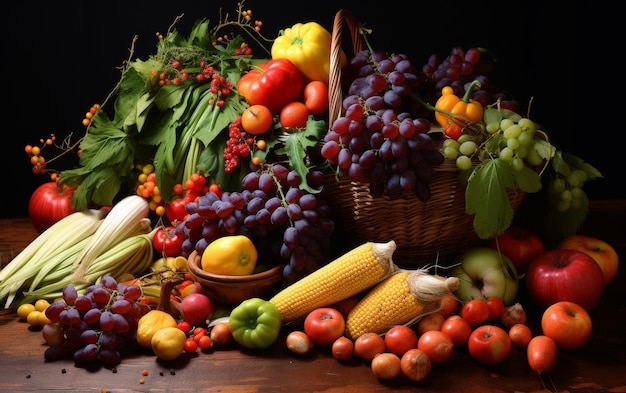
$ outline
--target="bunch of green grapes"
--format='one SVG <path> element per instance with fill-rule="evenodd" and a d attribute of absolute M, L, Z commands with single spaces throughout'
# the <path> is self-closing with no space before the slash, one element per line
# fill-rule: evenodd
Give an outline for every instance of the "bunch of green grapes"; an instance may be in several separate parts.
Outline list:
<path fill-rule="evenodd" d="M 533 168 L 542 164 L 544 159 L 535 148 L 537 125 L 531 120 L 527 118 L 521 118 L 517 120 L 507 117 L 495 122 L 485 123 L 484 132 L 476 133 L 464 133 L 457 139 L 447 138 L 443 143 L 443 152 L 445 157 L 451 160 L 455 160 L 457 167 L 462 170 L 468 170 L 472 168 L 474 159 L 494 159 L 498 158 L 512 165 L 515 170 L 520 171 L 526 166 Z"/>
<path fill-rule="evenodd" d="M 521 171 L 526 167 L 534 170 L 543 172 L 549 159 L 552 177 L 548 185 L 550 202 L 555 209 L 560 212 L 565 212 L 571 209 L 583 209 L 588 202 L 586 194 L 583 189 L 584 183 L 602 175 L 594 168 L 578 158 L 555 149 L 547 140 L 545 134 L 534 121 L 528 118 L 514 115 L 504 115 L 502 116 L 485 116 L 485 123 L 480 132 L 464 130 L 458 139 L 448 138 L 443 141 L 443 155 L 450 160 L 454 160 L 458 168 L 462 170 L 471 170 L 478 162 L 490 159 L 499 159 L 509 164 L 516 171 Z"/>
<path fill-rule="evenodd" d="M 570 209 L 579 209 L 585 206 L 587 202 L 587 197 L 583 187 L 585 182 L 593 179 L 592 174 L 588 173 L 585 169 L 577 167 L 575 162 L 569 162 L 560 155 L 558 155 L 559 165 L 552 165 L 555 170 L 555 176 L 550 182 L 548 191 L 550 196 L 550 200 L 559 212 L 564 212 Z"/>

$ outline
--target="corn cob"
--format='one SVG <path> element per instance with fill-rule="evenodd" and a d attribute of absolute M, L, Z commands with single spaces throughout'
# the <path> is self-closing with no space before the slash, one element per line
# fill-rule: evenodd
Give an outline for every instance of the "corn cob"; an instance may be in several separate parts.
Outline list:
<path fill-rule="evenodd" d="M 326 306 L 353 296 L 374 285 L 398 270 L 392 259 L 392 255 L 396 248 L 396 244 L 393 240 L 387 243 L 377 243 L 367 242 L 351 250 L 342 256 L 297 281 L 279 292 L 269 300 L 279 309 L 283 323 L 293 321 L 304 316 L 316 308 Z"/>
<path fill-rule="evenodd" d="M 458 278 L 454 277 L 446 278 L 429 274 L 424 270 L 400 270 L 374 287 L 365 295 L 349 313 L 346 319 L 345 335 L 354 340 L 364 333 L 373 332 L 381 335 L 395 325 L 411 325 L 425 315 L 439 310 L 441 306 L 441 300 L 444 295 L 454 292 L 458 287 Z"/>
<path fill-rule="evenodd" d="M 149 212 L 149 204 L 145 199 L 137 195 L 130 195 L 117 202 L 106 216 L 89 243 L 76 258 L 73 264 L 73 280 L 77 282 L 85 281 L 84 276 L 89 266 L 96 257 L 124 239 L 143 233 L 151 232 L 149 217 L 147 219 Z"/>

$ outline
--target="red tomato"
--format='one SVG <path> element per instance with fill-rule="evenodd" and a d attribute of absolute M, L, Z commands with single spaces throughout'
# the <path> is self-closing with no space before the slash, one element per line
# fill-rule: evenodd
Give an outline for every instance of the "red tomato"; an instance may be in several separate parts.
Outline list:
<path fill-rule="evenodd" d="M 451 339 L 453 343 L 456 347 L 461 347 L 466 345 L 468 341 L 470 335 L 472 331 L 472 328 L 468 321 L 463 318 L 459 314 L 453 315 L 445 319 L 442 325 L 440 331 L 448 335 Z"/>
<path fill-rule="evenodd" d="M 386 349 L 384 339 L 379 335 L 373 332 L 369 332 L 362 335 L 357 338 L 354 343 L 354 352 L 358 357 L 367 361 L 371 361 L 377 354 L 385 352 Z"/>
<path fill-rule="evenodd" d="M 177 325 L 178 328 L 186 334 L 188 334 L 189 333 L 191 329 L 191 325 L 186 321 L 180 321 Z"/>
<path fill-rule="evenodd" d="M 212 343 L 209 335 L 208 335 L 205 334 L 198 338 L 197 344 L 200 349 L 205 350 L 211 347 Z"/>
<path fill-rule="evenodd" d="M 184 198 L 180 199 L 176 199 L 170 202 L 165 205 L 165 213 L 167 218 L 171 223 L 182 222 L 188 214 L 185 207 L 188 202 L 188 200 Z"/>
<path fill-rule="evenodd" d="M 486 300 L 489 309 L 489 313 L 488 320 L 495 320 L 500 319 L 504 312 L 505 306 L 503 300 L 497 296 L 493 296 Z"/>
<path fill-rule="evenodd" d="M 434 364 L 442 363 L 448 360 L 451 356 L 454 350 L 454 344 L 448 335 L 438 330 L 430 330 L 421 335 L 418 341 L 417 348 L 423 350 Z"/>
<path fill-rule="evenodd" d="M 532 338 L 528 344 L 527 349 L 527 358 L 530 368 L 540 374 L 546 374 L 554 367 L 556 360 L 558 350 L 555 341 L 550 337 L 543 335 L 539 335 Z"/>
<path fill-rule="evenodd" d="M 192 353 L 197 351 L 198 345 L 195 340 L 191 337 L 190 337 L 185 340 L 183 350 L 187 353 Z"/>
<path fill-rule="evenodd" d="M 40 185 L 32 194 L 29 201 L 28 213 L 31 223 L 37 232 L 41 233 L 58 221 L 74 212 L 71 201 L 75 188 L 71 188 L 65 185 L 59 185 L 53 181 Z"/>
<path fill-rule="evenodd" d="M 477 325 L 481 323 L 486 321 L 489 317 L 489 307 L 486 301 L 482 299 L 472 299 L 462 305 L 460 312 L 461 317 L 465 319 L 472 325 Z"/>
<path fill-rule="evenodd" d="M 483 364 L 494 365 L 503 362 L 509 356 L 511 349 L 511 341 L 507 332 L 498 326 L 490 325 L 481 325 L 472 332 L 468 340 L 468 350 L 473 359 Z"/>
<path fill-rule="evenodd" d="M 156 250 L 159 255 L 168 256 L 179 256 L 182 252 L 182 245 L 185 238 L 177 235 L 173 230 L 175 226 L 168 226 L 166 227 L 161 227 L 156 229 L 152 240 L 154 249 Z"/>
<path fill-rule="evenodd" d="M 444 129 L 444 131 L 445 135 L 449 138 L 456 140 L 461 136 L 462 132 L 462 129 L 459 124 L 453 123 L 449 125 Z"/>
<path fill-rule="evenodd" d="M 303 97 L 305 106 L 312 114 L 321 115 L 328 111 L 329 104 L 328 93 L 328 85 L 322 81 L 315 80 L 308 83 L 304 86 Z"/>
<path fill-rule="evenodd" d="M 416 348 L 418 339 L 417 333 L 414 330 L 407 326 L 401 325 L 397 325 L 389 329 L 385 335 L 384 339 L 386 350 L 401 357 L 406 351 L 412 348 Z"/>
<path fill-rule="evenodd" d="M 310 312 L 306 317 L 304 321 L 304 332 L 310 337 L 314 344 L 323 346 L 330 345 L 336 340 L 344 334 L 345 326 L 345 320 L 341 312 L 334 308 L 326 307 L 321 307 Z"/>

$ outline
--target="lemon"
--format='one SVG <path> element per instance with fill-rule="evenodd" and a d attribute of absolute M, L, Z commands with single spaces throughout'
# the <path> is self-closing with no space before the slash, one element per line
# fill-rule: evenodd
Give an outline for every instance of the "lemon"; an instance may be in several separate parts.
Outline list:
<path fill-rule="evenodd" d="M 201 261 L 202 269 L 207 272 L 215 274 L 228 275 L 248 275 L 253 273 L 255 268 L 258 256 L 257 250 L 251 239 L 244 235 L 232 235 L 221 237 L 211 242 L 207 247 L 203 253 Z"/>

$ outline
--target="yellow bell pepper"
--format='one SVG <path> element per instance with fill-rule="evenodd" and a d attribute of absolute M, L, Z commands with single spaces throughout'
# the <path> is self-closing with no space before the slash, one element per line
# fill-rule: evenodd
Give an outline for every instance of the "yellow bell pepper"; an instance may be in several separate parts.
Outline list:
<path fill-rule="evenodd" d="M 459 123 L 464 126 L 470 123 L 474 123 L 483 120 L 484 108 L 479 102 L 469 99 L 474 87 L 480 86 L 479 81 L 473 81 L 466 91 L 462 99 L 454 94 L 452 87 L 447 86 L 442 89 L 442 95 L 437 101 L 435 105 L 435 117 L 440 126 L 445 129 L 448 125 L 454 122 Z"/>
<path fill-rule="evenodd" d="M 151 340 L 151 346 L 153 351 L 157 356 L 159 358 L 163 360 L 171 360 L 175 359 L 183 353 L 185 341 L 187 337 L 185 333 L 180 329 L 176 327 L 167 327 L 159 330 L 154 334 Z"/>
<path fill-rule="evenodd" d="M 155 333 L 164 328 L 173 327 L 177 327 L 177 322 L 173 316 L 166 312 L 156 309 L 154 309 L 145 314 L 139 319 L 137 329 L 137 341 L 140 346 L 147 348 L 152 348 L 151 341 Z"/>
<path fill-rule="evenodd" d="M 331 44 L 331 33 L 321 25 L 315 22 L 308 22 L 306 23 L 296 23 L 291 28 L 287 28 L 275 39 L 271 48 L 271 55 L 273 59 L 278 59 L 282 58 L 287 59 L 293 63 L 305 76 L 308 81 L 318 80 L 329 83 L 329 71 Z M 343 50 L 341 53 L 341 61 L 342 67 L 347 63 L 347 59 Z"/>

